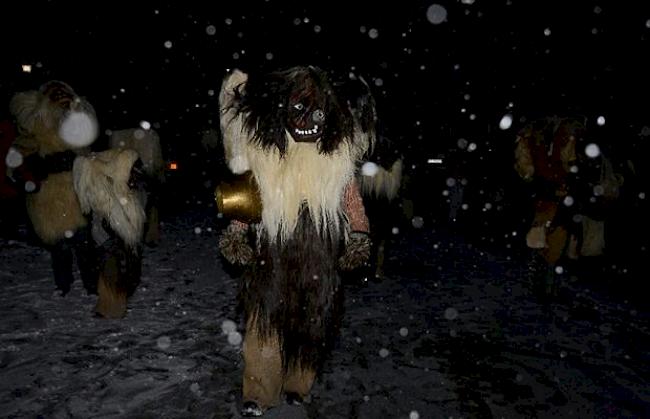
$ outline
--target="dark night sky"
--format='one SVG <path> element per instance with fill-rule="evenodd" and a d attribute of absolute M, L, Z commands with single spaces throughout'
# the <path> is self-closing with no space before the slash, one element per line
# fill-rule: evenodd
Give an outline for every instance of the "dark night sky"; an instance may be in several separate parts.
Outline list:
<path fill-rule="evenodd" d="M 0 86 L 5 104 L 13 91 L 32 88 L 51 78 L 65 80 L 94 104 L 103 127 L 133 126 L 143 119 L 160 124 L 160 131 L 171 149 L 181 145 L 198 144 L 198 131 L 215 124 L 218 88 L 227 69 L 239 67 L 252 72 L 301 64 L 314 64 L 343 74 L 353 68 L 369 79 L 378 98 L 381 119 L 388 135 L 410 144 L 413 150 L 444 151 L 460 137 L 484 136 L 508 110 L 517 118 L 574 112 L 593 119 L 600 114 L 607 118 L 609 127 L 624 127 L 635 136 L 639 127 L 648 123 L 648 97 L 650 15 L 641 2 L 502 0 L 356 2 L 348 1 L 297 2 L 273 1 L 159 2 L 144 6 L 136 2 L 98 2 L 28 1 L 2 6 L 4 41 Z M 436 2 L 447 10 L 447 21 L 436 25 L 427 20 L 427 9 Z M 26 63 L 35 65 L 32 74 L 22 74 L 20 65 Z"/>

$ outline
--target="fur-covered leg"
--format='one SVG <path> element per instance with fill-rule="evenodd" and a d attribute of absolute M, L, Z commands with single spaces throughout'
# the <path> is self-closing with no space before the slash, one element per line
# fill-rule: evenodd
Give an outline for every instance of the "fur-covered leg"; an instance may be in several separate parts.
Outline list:
<path fill-rule="evenodd" d="M 578 259 L 579 255 L 578 250 L 578 238 L 575 234 L 571 234 L 569 240 L 567 252 L 567 257 L 572 260 L 574 260 Z"/>
<path fill-rule="evenodd" d="M 377 246 L 375 262 L 376 263 L 375 268 L 374 276 L 376 280 L 381 280 L 384 276 L 384 269 L 383 269 L 385 257 L 385 250 L 386 240 L 382 239 Z"/>
<path fill-rule="evenodd" d="M 543 270 L 543 274 L 538 279 L 538 290 L 542 298 L 554 297 L 557 296 L 560 284 L 558 275 L 556 272 L 556 265 L 566 250 L 569 238 L 569 234 L 564 227 L 559 226 L 554 228 L 550 228 L 546 237 L 547 247 L 541 250 L 540 254 L 545 261 L 547 266 Z"/>
<path fill-rule="evenodd" d="M 605 245 L 605 222 L 600 220 L 596 220 L 586 216 L 584 216 L 582 222 L 582 244 L 579 253 L 582 256 L 600 256 L 604 253 Z"/>
<path fill-rule="evenodd" d="M 142 264 L 142 255 L 141 248 L 139 247 L 135 249 L 125 249 L 125 262 L 123 266 L 124 268 L 121 277 L 122 282 L 121 285 L 127 292 L 127 297 L 131 297 L 135 292 L 141 280 Z"/>
<path fill-rule="evenodd" d="M 141 255 L 140 248 L 128 248 L 124 242 L 114 237 L 102 247 L 105 252 L 103 267 L 99 276 L 98 293 L 98 299 L 95 311 L 100 315 L 107 318 L 122 318 L 126 314 L 127 300 L 135 291 L 140 281 L 141 269 Z"/>
<path fill-rule="evenodd" d="M 124 317 L 127 306 L 127 294 L 126 290 L 118 288 L 120 273 L 120 263 L 116 255 L 110 255 L 105 262 L 99 277 L 98 286 L 98 297 L 95 310 L 97 314 L 104 318 L 117 319 Z"/>
<path fill-rule="evenodd" d="M 550 266 L 554 266 L 562 256 L 566 248 L 568 237 L 568 231 L 563 227 L 559 226 L 554 228 L 550 229 L 546 237 L 547 247 L 541 250 L 542 255 Z"/>
<path fill-rule="evenodd" d="M 297 365 L 296 366 L 290 367 L 286 374 L 284 382 L 284 393 L 286 394 L 287 402 L 290 404 L 301 404 L 306 397 L 308 396 L 316 376 L 316 372 L 312 369 L 308 368 L 303 368 Z"/>
<path fill-rule="evenodd" d="M 71 285 L 74 281 L 74 278 L 72 270 L 73 262 L 73 254 L 68 242 L 64 239 L 53 245 L 50 249 L 52 261 L 52 266 L 55 280 L 56 288 L 61 291 L 62 295 L 66 295 L 70 291 Z"/>
<path fill-rule="evenodd" d="M 149 246 L 155 246 L 159 244 L 160 238 L 159 214 L 157 205 L 151 205 L 147 210 L 146 231 L 144 241 Z"/>
<path fill-rule="evenodd" d="M 244 407 L 241 415 L 248 416 L 261 416 L 265 410 L 279 404 L 283 378 L 282 360 L 277 336 L 265 338 L 258 335 L 254 321 L 249 321 L 243 345 L 243 355 L 245 366 L 243 380 L 243 398 Z M 253 403 L 258 408 L 254 409 Z"/>
<path fill-rule="evenodd" d="M 535 249 L 543 249 L 550 245 L 547 241 L 547 229 L 551 224 L 557 213 L 558 207 L 557 203 L 548 201 L 539 201 L 535 203 L 535 212 L 531 227 L 526 236 L 527 247 Z"/>

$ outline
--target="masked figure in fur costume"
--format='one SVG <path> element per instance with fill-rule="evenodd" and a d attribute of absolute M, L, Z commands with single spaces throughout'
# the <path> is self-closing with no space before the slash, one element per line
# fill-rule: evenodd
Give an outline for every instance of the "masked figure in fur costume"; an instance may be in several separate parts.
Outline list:
<path fill-rule="evenodd" d="M 556 293 L 557 282 L 552 278 L 555 267 L 563 256 L 574 260 L 580 257 L 602 256 L 605 246 L 605 222 L 609 209 L 618 196 L 618 192 L 623 181 L 622 177 L 614 172 L 610 161 L 602 152 L 592 156 L 587 155 L 586 127 L 578 118 L 549 118 L 532 122 L 520 130 L 517 137 L 515 151 L 515 169 L 522 179 L 530 183 L 534 199 L 534 210 L 531 226 L 526 236 L 527 247 L 538 251 L 547 266 L 541 292 Z"/>
<path fill-rule="evenodd" d="M 373 246 L 370 266 L 372 270 L 371 275 L 376 281 L 384 278 L 384 263 L 387 246 L 394 234 L 393 230 L 397 225 L 402 217 L 402 211 L 398 197 L 401 186 L 403 159 L 388 138 L 382 137 L 376 141 L 371 154 L 361 164 L 357 177 L 369 220 Z"/>
<path fill-rule="evenodd" d="M 119 149 L 131 149 L 137 152 L 142 162 L 142 171 L 146 179 L 147 187 L 146 202 L 145 206 L 146 218 L 144 237 L 144 243 L 150 246 L 156 246 L 160 240 L 160 233 L 159 210 L 160 198 L 165 180 L 164 171 L 164 163 L 159 135 L 155 130 L 136 128 L 112 131 L 109 141 L 110 148 Z"/>
<path fill-rule="evenodd" d="M 220 95 L 221 123 L 227 164 L 235 174 L 250 173 L 250 184 L 259 195 L 261 213 L 258 219 L 233 220 L 220 239 L 220 251 L 228 261 L 246 266 L 240 297 L 245 312 L 246 332 L 243 347 L 245 367 L 243 379 L 243 416 L 260 416 L 267 409 L 278 404 L 284 392 L 289 402 L 298 403 L 307 396 L 327 352 L 338 332 L 343 300 L 339 269 L 354 269 L 365 263 L 369 256 L 368 222 L 355 178 L 355 165 L 368 147 L 345 101 L 340 101 L 326 73 L 315 67 L 297 67 L 255 77 L 236 70 L 225 78 Z M 253 237 L 253 246 L 248 242 L 250 233 Z"/>
<path fill-rule="evenodd" d="M 339 83 L 339 89 L 345 98 L 354 118 L 356 136 L 361 144 L 367 144 L 367 151 L 358 165 L 357 180 L 370 224 L 370 233 L 372 244 L 369 276 L 377 280 L 382 279 L 384 275 L 384 260 L 386 247 L 392 234 L 393 229 L 401 218 L 401 209 L 397 197 L 401 186 L 403 159 L 393 142 L 384 135 L 378 133 L 380 126 L 378 122 L 377 109 L 374 97 L 369 86 L 363 78 L 350 73 L 349 79 Z"/>
<path fill-rule="evenodd" d="M 139 258 L 136 250 L 140 241 L 143 219 L 141 205 L 134 195 L 131 173 L 137 168 L 138 154 L 132 151 L 91 154 L 88 147 L 97 137 L 97 123 L 94 110 L 90 103 L 76 94 L 70 86 L 60 81 L 49 81 L 36 90 L 18 93 L 12 98 L 10 107 L 19 128 L 19 135 L 10 151 L 19 157 L 11 169 L 11 177 L 25 182 L 27 211 L 34 231 L 51 253 L 56 287 L 65 295 L 70 289 L 73 279 L 73 256 L 76 260 L 84 286 L 89 294 L 99 293 L 96 313 L 108 317 L 121 317 L 125 311 L 125 295 L 132 291 L 132 286 L 123 283 L 133 272 L 139 279 Z M 125 267 L 129 267 L 129 275 L 123 275 Z"/>

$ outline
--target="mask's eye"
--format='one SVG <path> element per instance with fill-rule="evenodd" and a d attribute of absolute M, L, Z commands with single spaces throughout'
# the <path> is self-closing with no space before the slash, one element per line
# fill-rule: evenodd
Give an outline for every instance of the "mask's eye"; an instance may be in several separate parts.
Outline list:
<path fill-rule="evenodd" d="M 298 111 L 302 111 L 304 109 L 304 105 L 301 103 L 295 103 L 297 104 L 293 105 L 293 108 Z"/>
<path fill-rule="evenodd" d="M 319 109 L 317 109 L 317 110 L 313 112 L 312 117 L 313 121 L 318 123 L 319 122 L 323 122 L 325 118 L 325 114 L 323 110 Z"/>

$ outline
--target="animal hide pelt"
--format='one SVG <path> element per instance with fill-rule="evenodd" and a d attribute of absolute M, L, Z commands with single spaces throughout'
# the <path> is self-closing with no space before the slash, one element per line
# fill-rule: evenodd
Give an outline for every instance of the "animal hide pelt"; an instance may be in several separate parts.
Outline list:
<path fill-rule="evenodd" d="M 83 212 L 87 214 L 92 212 L 94 216 L 98 216 L 107 221 L 112 229 L 123 239 L 127 246 L 134 247 L 141 241 L 145 218 L 144 210 L 139 196 L 128 186 L 132 168 L 139 156 L 134 150 L 126 149 L 113 149 L 102 152 L 94 153 L 87 157 L 78 157 L 75 161 L 73 170 L 74 176 L 74 186 Z"/>

